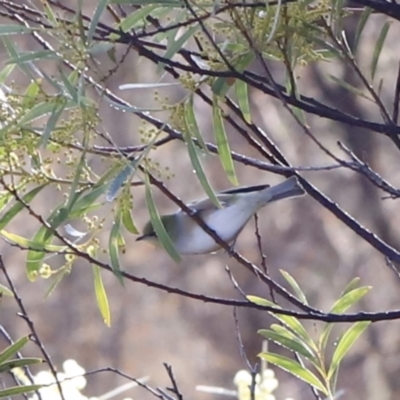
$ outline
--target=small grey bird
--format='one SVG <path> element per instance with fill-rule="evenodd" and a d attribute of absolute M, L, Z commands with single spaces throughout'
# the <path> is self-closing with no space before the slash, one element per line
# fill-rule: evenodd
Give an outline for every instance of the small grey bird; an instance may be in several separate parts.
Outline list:
<path fill-rule="evenodd" d="M 271 202 L 284 199 L 304 195 L 304 190 L 300 185 L 296 177 L 292 177 L 275 186 L 263 185 L 236 188 L 224 191 L 216 195 L 222 207 L 216 207 L 212 201 L 208 198 L 188 204 L 189 208 L 195 212 L 220 238 L 229 244 L 233 244 L 248 221 L 259 209 Z M 175 211 L 175 213 L 161 216 L 161 220 L 176 249 L 181 255 L 210 253 L 220 248 L 213 238 L 198 225 L 195 220 L 182 210 Z M 145 240 L 159 245 L 156 234 L 150 220 L 144 227 L 142 236 L 138 237 L 136 241 Z"/>

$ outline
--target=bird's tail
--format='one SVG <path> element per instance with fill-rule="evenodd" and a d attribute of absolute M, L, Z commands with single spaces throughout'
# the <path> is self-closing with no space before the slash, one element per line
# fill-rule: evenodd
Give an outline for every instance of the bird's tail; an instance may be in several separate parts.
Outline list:
<path fill-rule="evenodd" d="M 281 183 L 274 186 L 268 188 L 263 191 L 268 198 L 267 202 L 271 202 L 287 198 L 299 196 L 303 195 L 305 192 L 295 176 L 294 176 Z"/>

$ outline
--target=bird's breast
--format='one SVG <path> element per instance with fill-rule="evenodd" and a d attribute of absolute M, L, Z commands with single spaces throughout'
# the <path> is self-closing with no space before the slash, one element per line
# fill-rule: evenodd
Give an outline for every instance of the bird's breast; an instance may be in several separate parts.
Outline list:
<path fill-rule="evenodd" d="M 216 209 L 212 212 L 207 212 L 207 215 L 202 216 L 203 220 L 212 230 L 216 232 L 221 239 L 228 243 L 234 241 L 236 237 L 253 214 L 253 210 L 249 209 L 249 205 L 241 202 L 236 203 L 220 209 Z M 178 251 L 182 254 L 202 254 L 211 252 L 216 250 L 220 247 L 211 236 L 206 233 L 198 224 L 192 224 L 193 228 L 183 237 L 179 240 L 176 246 Z"/>

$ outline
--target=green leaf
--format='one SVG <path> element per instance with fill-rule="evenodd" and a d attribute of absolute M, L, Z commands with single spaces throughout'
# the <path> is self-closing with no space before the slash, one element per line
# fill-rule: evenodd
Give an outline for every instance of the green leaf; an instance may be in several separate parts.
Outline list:
<path fill-rule="evenodd" d="M 21 350 L 29 341 L 29 336 L 25 336 L 17 340 L 16 342 L 9 346 L 4 349 L 0 354 L 0 364 L 1 364 L 7 360 L 13 355 Z"/>
<path fill-rule="evenodd" d="M 201 184 L 206 193 L 210 199 L 216 207 L 221 208 L 221 205 L 212 188 L 203 169 L 198 153 L 198 151 L 192 140 L 191 134 L 184 130 L 183 135 L 186 143 L 188 147 L 188 151 L 189 155 L 192 165 Z"/>
<path fill-rule="evenodd" d="M 217 96 L 213 96 L 213 127 L 220 160 L 229 180 L 230 180 L 233 185 L 238 185 L 238 181 L 235 173 L 234 166 L 228 141 L 227 137 Z"/>
<path fill-rule="evenodd" d="M 42 3 L 42 5 L 43 7 L 49 22 L 55 27 L 57 27 L 59 26 L 59 22 L 56 15 L 55 14 L 47 1 L 46 1 Z"/>
<path fill-rule="evenodd" d="M 33 99 L 37 98 L 40 88 L 40 81 L 38 80 L 34 80 L 36 81 L 32 81 L 26 90 L 24 95 L 25 99 L 24 100 L 28 99 L 30 101 Z"/>
<path fill-rule="evenodd" d="M 111 264 L 114 273 L 117 278 L 122 286 L 124 286 L 123 275 L 122 277 L 119 259 L 119 247 L 120 227 L 121 221 L 119 213 L 117 213 L 110 233 L 109 240 L 109 252 Z"/>
<path fill-rule="evenodd" d="M 305 295 L 298 284 L 295 280 L 287 271 L 281 270 L 280 271 L 282 275 L 285 279 L 288 282 L 297 298 L 304 304 L 308 304 L 307 299 Z"/>
<path fill-rule="evenodd" d="M 23 126 L 49 114 L 53 113 L 55 108 L 61 104 L 58 102 L 55 103 L 50 101 L 46 101 L 40 103 L 36 105 L 32 108 L 24 115 L 18 120 L 18 126 Z M 70 101 L 63 105 L 65 110 L 70 109 L 73 105 Z"/>
<path fill-rule="evenodd" d="M 33 29 L 29 27 L 22 25 L 13 25 L 4 24 L 0 25 L 0 35 L 8 35 L 17 34 L 32 33 Z"/>
<path fill-rule="evenodd" d="M 13 57 L 7 60 L 6 59 L 6 64 L 16 64 L 18 65 L 33 61 L 49 59 L 60 59 L 60 55 L 55 52 L 56 51 L 50 50 L 41 50 L 43 51 L 29 52 L 23 52 L 19 53 L 16 57 Z"/>
<path fill-rule="evenodd" d="M 125 18 L 120 22 L 119 26 L 122 31 L 127 32 L 134 28 L 138 27 L 136 26 L 141 26 L 145 24 L 145 18 L 150 14 L 156 9 L 159 8 L 159 5 L 150 4 L 152 5 L 145 6 L 140 8 L 136 11 L 132 13 Z"/>
<path fill-rule="evenodd" d="M 45 249 L 49 244 L 52 239 L 54 232 L 59 226 L 62 223 L 68 218 L 68 213 L 63 205 L 56 207 L 47 219 L 47 223 L 51 228 L 46 227 L 48 226 L 42 226 L 36 233 L 31 241 L 32 246 L 43 246 Z M 35 250 L 33 249 L 28 251 L 27 255 L 26 264 L 28 279 L 34 280 L 36 274 L 39 270 L 42 264 L 45 255 L 45 251 Z"/>
<path fill-rule="evenodd" d="M 363 92 L 363 90 L 352 85 L 343 80 L 336 77 L 330 74 L 328 74 L 329 78 L 331 79 L 337 84 L 347 90 L 351 93 L 361 97 L 367 100 L 372 101 L 372 100 L 368 95 Z"/>
<path fill-rule="evenodd" d="M 342 314 L 349 308 L 367 294 L 371 287 L 365 287 L 355 288 L 358 284 L 360 280 L 359 278 L 354 278 L 350 283 L 343 292 L 341 297 L 336 301 L 330 311 L 330 313 Z M 327 346 L 328 339 L 334 325 L 333 323 L 328 323 L 321 334 L 319 340 L 319 346 L 321 352 Z"/>
<path fill-rule="evenodd" d="M 14 359 L 6 361 L 0 364 L 0 373 L 5 373 L 10 371 L 15 368 L 19 368 L 24 367 L 30 365 L 38 364 L 43 362 L 43 360 L 38 358 L 23 358 L 21 359 L 17 358 L 19 359 Z"/>
<path fill-rule="evenodd" d="M 11 201 L 14 197 L 12 194 L 6 191 L 4 192 L 2 192 L 0 198 L 0 211 L 2 211 Z M 18 190 L 23 187 L 22 186 L 17 189 Z M 24 183 L 24 187 L 26 184 L 27 183 Z M 0 220 L 1 222 L 1 218 Z"/>
<path fill-rule="evenodd" d="M 271 301 L 257 296 L 249 295 L 245 297 L 247 298 L 247 300 L 261 306 L 274 307 L 278 309 L 280 309 L 282 308 Z"/>
<path fill-rule="evenodd" d="M 357 302 L 363 297 L 370 291 L 372 287 L 367 286 L 354 289 L 348 292 L 336 301 L 330 311 L 330 313 L 340 314 L 346 311 L 350 307 Z"/>
<path fill-rule="evenodd" d="M 210 153 L 205 142 L 198 126 L 194 111 L 193 94 L 191 94 L 188 99 L 185 103 L 184 108 L 184 115 L 185 119 L 186 127 L 189 133 L 194 135 L 197 140 L 199 146 L 206 154 L 210 154 Z"/>
<path fill-rule="evenodd" d="M 122 167 L 120 171 L 111 181 L 107 190 L 106 197 L 106 202 L 110 202 L 114 200 L 119 190 L 131 177 L 135 171 L 138 162 L 136 159 L 131 161 L 128 165 Z"/>
<path fill-rule="evenodd" d="M 387 21 L 383 26 L 380 33 L 375 46 L 372 59 L 371 62 L 371 74 L 372 80 L 374 79 L 380 55 L 385 41 L 390 27 L 391 25 L 391 21 Z"/>
<path fill-rule="evenodd" d="M 78 80 L 77 71 L 72 71 L 70 75 L 66 76 L 62 70 L 59 75 L 64 86 L 65 91 L 68 93 L 74 104 L 78 104 L 79 102 L 78 89 L 77 82 Z"/>
<path fill-rule="evenodd" d="M 353 48 L 354 48 L 354 52 L 357 50 L 361 36 L 362 33 L 369 18 L 372 13 L 372 9 L 368 7 L 365 7 L 364 11 L 363 11 L 359 20 L 355 34 Z"/>
<path fill-rule="evenodd" d="M 281 346 L 291 351 L 302 355 L 308 359 L 314 363 L 312 364 L 317 364 L 318 360 L 312 350 L 306 345 L 295 337 L 294 338 L 290 338 L 284 334 L 280 334 L 280 333 L 265 329 L 262 329 L 257 332 L 267 339 L 272 341 Z"/>
<path fill-rule="evenodd" d="M 107 296 L 103 282 L 101 276 L 101 272 L 99 266 L 93 265 L 94 282 L 95 292 L 98 307 L 103 318 L 104 323 L 109 327 L 111 326 L 111 317 L 109 305 Z"/>
<path fill-rule="evenodd" d="M 11 64 L 13 65 L 8 65 L 3 68 L 0 72 L 0 83 L 4 83 L 5 81 L 11 73 L 15 67 L 15 64 Z"/>
<path fill-rule="evenodd" d="M 150 216 L 150 219 L 158 239 L 160 243 L 167 252 L 175 262 L 180 262 L 181 258 L 179 254 L 175 248 L 173 243 L 161 220 L 160 215 L 157 209 L 152 195 L 150 182 L 148 174 L 145 174 L 145 185 L 146 201 Z"/>
<path fill-rule="evenodd" d="M 138 234 L 139 232 L 134 222 L 132 217 L 132 213 L 131 209 L 130 209 L 124 205 L 122 205 L 120 210 L 121 214 L 121 219 L 124 226 L 130 233 L 134 234 Z"/>
<path fill-rule="evenodd" d="M 46 298 L 50 296 L 58 285 L 62 280 L 64 277 L 65 276 L 69 274 L 69 269 L 65 268 L 57 270 L 57 273 L 52 276 L 52 281 L 48 288 L 47 289 L 44 297 Z"/>
<path fill-rule="evenodd" d="M 68 248 L 67 246 L 63 246 L 46 244 L 41 243 L 30 240 L 16 234 L 11 233 L 1 229 L 0 234 L 1 235 L 10 241 L 19 245 L 24 248 L 40 252 L 48 251 L 49 252 L 61 252 L 67 250 Z"/>
<path fill-rule="evenodd" d="M 310 336 L 306 330 L 297 318 L 291 316 L 283 315 L 273 314 L 275 318 L 291 329 L 300 339 L 305 341 L 314 351 L 317 351 L 315 344 Z"/>
<path fill-rule="evenodd" d="M 12 40 L 7 36 L 2 36 L 2 40 L 8 53 L 11 58 L 17 58 L 19 55 L 19 51 L 18 49 Z M 24 64 L 19 64 L 18 66 L 21 70 L 29 79 L 33 80 L 37 79 L 36 78 L 33 73 L 32 69 L 29 64 L 26 64 L 22 63 Z"/>
<path fill-rule="evenodd" d="M 25 385 L 23 386 L 19 386 L 11 387 L 6 389 L 0 390 L 0 398 L 5 398 L 31 392 L 36 391 L 43 387 L 43 385 Z"/>
<path fill-rule="evenodd" d="M 298 319 L 294 317 L 275 313 L 273 312 L 269 312 L 272 316 L 288 327 L 297 335 L 299 339 L 305 341 L 314 351 L 318 351 L 318 350 L 313 341 Z M 274 307 L 280 309 L 281 307 L 266 299 L 255 296 L 245 296 L 248 300 L 256 304 L 263 306 Z"/>
<path fill-rule="evenodd" d="M 25 208 L 24 204 L 18 201 L 17 202 L 17 203 L 12 206 L 0 219 L 0 230 L 3 230 L 11 221 L 17 214 Z M 29 204 L 34 198 L 47 184 L 43 184 L 33 189 L 22 197 L 22 199 L 25 204 Z"/>
<path fill-rule="evenodd" d="M 51 133 L 53 132 L 56 125 L 67 104 L 66 100 L 61 102 L 62 103 L 55 104 L 49 118 L 48 119 L 43 133 L 39 142 L 39 146 L 46 146 L 50 137 Z"/>
<path fill-rule="evenodd" d="M 107 184 L 100 184 L 98 183 L 90 189 L 88 191 L 85 195 L 79 195 L 79 198 L 74 201 L 73 205 L 69 213 L 69 218 L 77 218 L 81 216 L 93 207 L 93 203 L 103 194 L 104 194 L 107 188 Z"/>
<path fill-rule="evenodd" d="M 358 277 L 356 277 L 352 279 L 352 280 L 345 288 L 342 292 L 340 296 L 341 297 L 342 297 L 353 290 L 357 288 L 358 288 L 359 284 L 361 279 Z"/>
<path fill-rule="evenodd" d="M 235 90 L 238 101 L 239 107 L 242 113 L 243 117 L 246 122 L 251 123 L 251 115 L 249 103 L 248 92 L 248 84 L 238 78 L 235 82 Z"/>
<path fill-rule="evenodd" d="M 345 2 L 345 0 L 336 0 L 333 2 L 333 6 L 331 10 L 331 14 L 330 21 L 336 21 L 333 25 L 333 30 L 336 37 L 343 31 L 343 9 Z"/>
<path fill-rule="evenodd" d="M 91 23 L 87 34 L 87 44 L 91 42 L 93 38 L 95 32 L 101 16 L 104 11 L 109 3 L 109 0 L 99 0 L 95 11 L 91 19 Z"/>
<path fill-rule="evenodd" d="M 370 324 L 372 321 L 361 321 L 354 324 L 344 333 L 339 341 L 335 351 L 333 355 L 331 364 L 329 368 L 328 377 L 330 379 L 339 367 L 340 363 L 343 358 L 347 353 L 351 347 L 358 338 Z"/>
<path fill-rule="evenodd" d="M 228 77 L 217 77 L 214 81 L 211 87 L 213 93 L 221 97 L 224 97 L 232 86 L 235 84 L 236 78 Z M 235 62 L 233 64 L 237 72 L 243 72 L 253 61 L 255 57 L 254 53 L 255 52 L 251 51 L 244 54 Z"/>
<path fill-rule="evenodd" d="M 5 286 L 1 284 L 0 285 L 0 299 L 2 295 L 3 296 L 14 297 L 14 295 L 12 291 Z"/>
<path fill-rule="evenodd" d="M 166 51 L 164 55 L 164 58 L 168 59 L 172 59 L 172 58 L 177 52 L 181 50 L 184 45 L 194 34 L 199 28 L 199 24 L 196 24 L 189 27 L 184 33 L 179 36 L 177 40 L 169 41 L 167 47 Z M 164 66 L 161 62 L 158 67 L 158 70 Z M 175 30 L 178 32 L 178 29 Z"/>
<path fill-rule="evenodd" d="M 328 391 L 320 380 L 310 371 L 296 362 L 286 357 L 277 354 L 269 353 L 262 353 L 258 356 L 260 357 L 268 362 L 273 364 L 277 366 L 295 376 L 309 384 L 321 392 L 326 396 L 329 394 Z"/>
<path fill-rule="evenodd" d="M 74 173 L 74 177 L 70 187 L 68 198 L 67 202 L 65 206 L 66 212 L 69 214 L 73 207 L 77 201 L 80 194 L 78 190 L 78 188 L 82 173 L 83 170 L 86 165 L 86 147 L 82 152 L 79 161 L 78 165 L 77 165 Z"/>

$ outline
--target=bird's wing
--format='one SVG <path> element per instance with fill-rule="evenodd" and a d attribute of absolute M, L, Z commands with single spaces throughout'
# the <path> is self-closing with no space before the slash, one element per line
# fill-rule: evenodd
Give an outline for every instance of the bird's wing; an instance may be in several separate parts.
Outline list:
<path fill-rule="evenodd" d="M 189 208 L 197 213 L 211 211 L 209 212 L 216 210 L 217 208 L 214 204 L 210 199 L 207 198 L 205 199 L 188 204 Z M 231 197 L 232 196 L 217 195 L 217 197 L 220 203 L 223 208 L 227 206 L 228 205 L 228 201 Z"/>
<path fill-rule="evenodd" d="M 220 195 L 229 194 L 237 194 L 254 192 L 258 192 L 271 186 L 267 184 L 263 184 L 265 185 L 247 186 L 229 189 L 224 191 L 220 193 Z M 218 196 L 217 196 L 218 198 L 220 197 Z"/>

